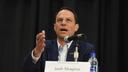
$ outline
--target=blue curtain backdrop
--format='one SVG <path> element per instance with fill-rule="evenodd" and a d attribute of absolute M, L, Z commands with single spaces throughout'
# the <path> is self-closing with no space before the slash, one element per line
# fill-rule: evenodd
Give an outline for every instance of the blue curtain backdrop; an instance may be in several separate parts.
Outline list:
<path fill-rule="evenodd" d="M 46 35 L 47 39 L 52 39 L 56 37 L 55 33 L 53 29 L 54 17 L 55 12 L 61 7 L 63 6 L 67 6 L 73 8 L 77 11 L 79 24 L 80 24 L 80 28 L 78 32 L 79 33 L 84 33 L 87 35 L 87 39 L 90 43 L 94 44 L 97 52 L 97 57 L 99 61 L 99 66 L 100 72 L 127 72 L 128 60 L 127 51 L 128 51 L 127 47 L 128 35 L 127 36 L 128 27 L 127 29 L 128 23 L 128 0 L 0 0 L 0 52 L 0 72 L 22 72 L 22 66 L 24 57 L 26 56 L 28 52 L 34 48 L 35 44 L 35 38 L 36 34 L 43 30 L 43 29 L 46 30 Z"/>

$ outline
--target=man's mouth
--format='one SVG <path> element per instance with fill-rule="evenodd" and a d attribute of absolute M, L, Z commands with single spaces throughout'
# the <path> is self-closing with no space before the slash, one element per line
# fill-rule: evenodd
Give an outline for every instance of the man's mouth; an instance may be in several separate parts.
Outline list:
<path fill-rule="evenodd" d="M 66 29 L 60 29 L 60 31 L 69 31 Z"/>

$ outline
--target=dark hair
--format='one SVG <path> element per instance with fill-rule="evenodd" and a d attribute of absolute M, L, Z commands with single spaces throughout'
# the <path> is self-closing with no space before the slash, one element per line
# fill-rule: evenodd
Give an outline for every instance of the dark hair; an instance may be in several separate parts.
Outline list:
<path fill-rule="evenodd" d="M 74 14 L 75 22 L 76 23 L 78 23 L 78 19 L 76 11 L 74 9 L 67 7 L 63 7 L 61 8 L 57 11 L 55 15 L 55 20 L 57 15 L 61 10 L 67 10 L 73 13 Z"/>

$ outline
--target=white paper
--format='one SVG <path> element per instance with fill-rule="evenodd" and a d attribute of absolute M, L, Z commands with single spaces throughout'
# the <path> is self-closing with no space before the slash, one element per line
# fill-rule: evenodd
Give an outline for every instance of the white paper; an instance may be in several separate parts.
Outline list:
<path fill-rule="evenodd" d="M 67 62 L 55 61 L 46 61 L 45 68 L 45 72 L 90 72 L 90 63 L 88 62 L 69 62 L 65 61 Z"/>

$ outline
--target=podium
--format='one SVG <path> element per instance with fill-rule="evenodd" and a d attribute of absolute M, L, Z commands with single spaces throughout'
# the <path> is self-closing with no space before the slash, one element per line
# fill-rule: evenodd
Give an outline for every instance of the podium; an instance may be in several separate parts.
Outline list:
<path fill-rule="evenodd" d="M 43 72 L 90 72 L 90 62 L 79 62 L 65 61 L 46 61 L 45 66 L 45 71 Z"/>

